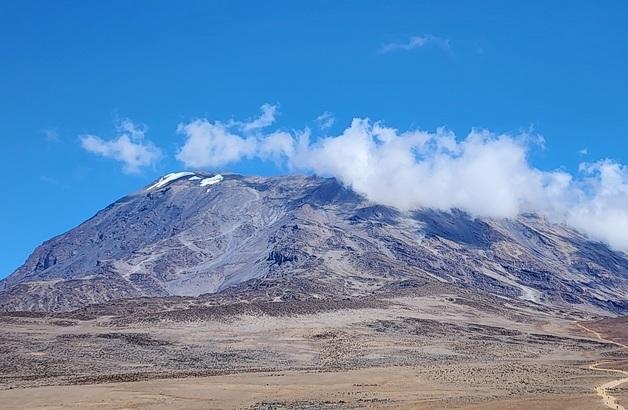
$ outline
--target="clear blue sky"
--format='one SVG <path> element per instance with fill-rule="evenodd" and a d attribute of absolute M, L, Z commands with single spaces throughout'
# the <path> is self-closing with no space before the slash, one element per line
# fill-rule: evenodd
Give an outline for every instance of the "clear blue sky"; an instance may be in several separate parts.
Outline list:
<path fill-rule="evenodd" d="M 628 164 L 628 4 L 623 1 L 406 1 L 337 1 L 287 2 L 51 1 L 0 1 L 0 170 L 3 176 L 0 210 L 0 278 L 12 272 L 39 243 L 78 224 L 114 200 L 137 189 L 162 174 L 182 167 L 173 156 L 184 138 L 176 132 L 177 124 L 196 118 L 222 119 L 255 117 L 263 103 L 279 104 L 279 124 L 285 128 L 304 128 L 325 110 L 337 118 L 331 131 L 341 131 L 355 116 L 368 117 L 402 129 L 417 127 L 431 130 L 444 125 L 463 136 L 474 126 L 501 132 L 532 128 L 546 137 L 546 149 L 533 151 L 532 162 L 541 169 L 575 169 L 584 156 L 578 152 L 586 147 L 591 160 L 609 157 Z M 147 137 L 162 148 L 164 156 L 156 165 L 133 175 L 123 174 L 119 163 L 92 155 L 81 148 L 79 136 L 88 133 L 111 138 L 120 117 L 148 125 Z M 261 174 L 286 172 L 270 163 L 244 161 L 228 167 L 231 171 Z M 427 39 L 429 44 L 411 46 L 412 37 Z M 401 47 L 381 52 L 390 43 Z"/>

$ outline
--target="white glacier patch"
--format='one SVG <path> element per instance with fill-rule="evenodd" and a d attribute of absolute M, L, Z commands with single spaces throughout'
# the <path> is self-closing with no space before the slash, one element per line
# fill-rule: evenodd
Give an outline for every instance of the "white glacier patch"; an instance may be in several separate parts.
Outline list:
<path fill-rule="evenodd" d="M 191 178 L 189 178 L 190 181 L 201 180 L 201 178 L 200 177 L 195 175 L 196 176 L 192 176 Z"/>
<path fill-rule="evenodd" d="M 148 190 L 157 189 L 162 187 L 174 181 L 183 177 L 194 175 L 194 173 L 192 172 L 177 172 L 175 173 L 171 173 L 164 176 L 157 182 L 146 189 Z"/>
<path fill-rule="evenodd" d="M 200 185 L 202 187 L 213 185 L 218 183 L 222 181 L 224 178 L 222 175 L 218 174 L 214 176 L 209 178 L 205 178 L 201 180 Z"/>

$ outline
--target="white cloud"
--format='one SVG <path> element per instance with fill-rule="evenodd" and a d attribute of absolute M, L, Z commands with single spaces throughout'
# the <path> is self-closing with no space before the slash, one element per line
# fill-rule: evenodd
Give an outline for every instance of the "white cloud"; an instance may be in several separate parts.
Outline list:
<path fill-rule="evenodd" d="M 177 157 L 188 167 L 219 167 L 248 158 L 271 160 L 292 170 L 333 177 L 375 202 L 405 210 L 432 208 L 446 211 L 457 208 L 479 217 L 494 218 L 510 218 L 525 212 L 534 212 L 571 225 L 594 239 L 606 242 L 614 248 L 628 252 L 628 167 L 608 160 L 581 166 L 578 173 L 572 174 L 560 170 L 548 171 L 537 169 L 528 162 L 528 151 L 533 144 L 543 144 L 542 136 L 528 134 L 497 134 L 484 130 L 473 130 L 464 138 L 457 138 L 452 132 L 442 128 L 432 132 L 413 130 L 403 132 L 366 119 L 355 118 L 341 134 L 333 136 L 313 138 L 310 130 L 259 132 L 252 136 L 234 131 L 237 127 L 202 120 L 180 125 L 179 130 L 186 135 L 186 140 Z"/>
<path fill-rule="evenodd" d="M 199 119 L 186 124 L 179 124 L 178 132 L 184 135 L 186 139 L 184 144 L 177 153 L 176 158 L 191 168 L 208 168 L 215 169 L 256 155 L 277 162 L 283 158 L 292 155 L 291 146 L 291 136 L 285 133 L 275 132 L 264 137 L 261 143 L 258 134 L 265 128 L 273 124 L 278 113 L 277 105 L 265 104 L 260 107 L 261 111 L 260 116 L 247 122 L 231 121 L 229 123 L 211 122 L 206 119 Z M 244 135 L 238 135 L 237 130 L 243 131 Z"/>
<path fill-rule="evenodd" d="M 117 128 L 118 134 L 116 138 L 109 140 L 104 140 L 97 136 L 88 134 L 80 137 L 81 145 L 86 151 L 121 162 L 125 173 L 135 173 L 140 172 L 142 168 L 153 165 L 161 156 L 161 151 L 151 142 L 145 139 L 146 126 L 137 125 L 128 119 L 120 122 Z"/>
<path fill-rule="evenodd" d="M 583 155 L 588 155 L 588 148 L 584 148 L 578 151 L 579 154 L 585 156 Z"/>
<path fill-rule="evenodd" d="M 260 107 L 262 112 L 259 117 L 253 120 L 241 124 L 243 131 L 247 132 L 268 127 L 274 123 L 277 113 L 277 106 L 275 105 L 265 104 Z"/>
<path fill-rule="evenodd" d="M 615 248 L 623 250 L 628 252 L 628 167 L 609 160 L 605 160 L 594 163 L 581 164 L 580 169 L 585 175 L 585 179 L 581 180 L 577 189 L 578 199 L 574 206 L 567 208 L 567 222 L 571 225 L 594 238 L 608 243 Z"/>
<path fill-rule="evenodd" d="M 46 129 L 41 130 L 44 135 L 44 137 L 47 142 L 60 142 L 60 137 L 57 131 L 53 129 L 46 128 Z"/>
<path fill-rule="evenodd" d="M 176 158 L 190 168 L 207 168 L 216 169 L 255 155 L 259 155 L 276 162 L 281 160 L 282 152 L 288 149 L 285 143 L 285 137 L 279 133 L 269 135 L 263 145 L 259 144 L 257 134 L 261 133 L 263 129 L 273 124 L 278 113 L 277 105 L 265 104 L 260 107 L 261 112 L 260 116 L 249 121 L 244 122 L 238 121 L 231 121 L 224 123 L 217 121 L 212 122 L 206 119 L 198 119 L 186 124 L 179 124 L 177 131 L 185 136 L 185 143 L 178 151 Z M 241 131 L 245 135 L 239 135 L 237 131 Z"/>
<path fill-rule="evenodd" d="M 407 42 L 401 43 L 389 43 L 382 46 L 379 51 L 384 54 L 395 51 L 407 51 L 424 47 L 429 45 L 433 45 L 445 51 L 450 52 L 451 50 L 449 39 L 447 39 L 429 34 L 421 36 L 412 36 Z"/>
<path fill-rule="evenodd" d="M 252 137 L 247 138 L 236 135 L 230 131 L 228 126 L 219 122 L 210 122 L 204 119 L 178 125 L 178 132 L 184 134 L 186 138 L 185 144 L 180 149 L 175 157 L 188 167 L 193 168 L 215 168 L 222 167 L 230 163 L 236 162 L 243 158 L 253 156 L 257 149 L 257 141 Z"/>
<path fill-rule="evenodd" d="M 266 136 L 258 141 L 258 153 L 259 157 L 266 160 L 269 159 L 278 164 L 293 157 L 295 148 L 292 135 L 286 132 L 275 132 Z"/>
<path fill-rule="evenodd" d="M 324 131 L 332 127 L 335 121 L 335 117 L 330 113 L 326 111 L 320 115 L 316 118 L 317 123 L 320 129 Z"/>
<path fill-rule="evenodd" d="M 59 183 L 58 179 L 45 175 L 41 175 L 39 179 L 40 179 L 40 181 L 50 184 L 58 185 Z"/>
<path fill-rule="evenodd" d="M 309 170 L 319 174 L 334 176 L 374 201 L 406 210 L 424 207 L 446 210 L 458 207 L 478 216 L 493 217 L 511 217 L 542 204 L 547 207 L 555 195 L 556 187 L 562 183 L 564 176 L 560 173 L 543 173 L 529 167 L 526 160 L 526 149 L 522 138 L 495 135 L 485 131 L 474 131 L 461 142 L 457 142 L 453 134 L 443 129 L 433 133 L 418 131 L 399 133 L 395 130 L 361 119 L 354 119 L 350 127 L 339 136 L 324 138 L 313 144 L 301 143 L 290 163 L 295 168 Z"/>

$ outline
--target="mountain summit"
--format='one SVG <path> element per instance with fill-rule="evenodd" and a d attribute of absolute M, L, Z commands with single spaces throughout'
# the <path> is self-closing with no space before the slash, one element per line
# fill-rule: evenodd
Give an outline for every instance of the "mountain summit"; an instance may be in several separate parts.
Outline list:
<path fill-rule="evenodd" d="M 180 296 L 193 296 L 228 291 L 264 295 L 272 300 L 334 298 L 361 296 L 420 283 L 460 286 L 530 303 L 602 313 L 624 313 L 628 311 L 628 257 L 586 237 L 575 230 L 534 215 L 524 215 L 514 219 L 476 219 L 460 211 L 443 212 L 426 209 L 405 212 L 373 203 L 334 179 L 311 176 L 263 177 L 180 172 L 166 175 L 140 191 L 116 201 L 79 226 L 40 245 L 15 272 L 0 283 L 0 310 L 64 311 L 121 298 Z"/>

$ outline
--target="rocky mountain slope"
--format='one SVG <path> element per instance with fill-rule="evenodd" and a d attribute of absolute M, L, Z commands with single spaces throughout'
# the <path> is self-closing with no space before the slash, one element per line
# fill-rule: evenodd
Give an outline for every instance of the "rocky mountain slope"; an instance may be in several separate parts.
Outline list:
<path fill-rule="evenodd" d="M 220 292 L 227 294 L 262 294 L 274 300 L 354 297 L 405 286 L 418 281 L 435 285 L 461 285 L 503 297 L 556 307 L 611 314 L 628 313 L 628 256 L 591 240 L 567 226 L 552 223 L 532 214 L 509 220 L 479 220 L 459 211 L 448 212 L 425 210 L 403 212 L 373 203 L 334 180 L 311 176 L 252 177 L 184 172 L 167 175 L 148 187 L 115 202 L 79 226 L 40 245 L 20 268 L 0 283 L 0 310 L 64 311 L 116 299 L 149 296 L 192 296 Z"/>

